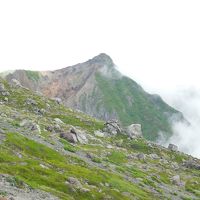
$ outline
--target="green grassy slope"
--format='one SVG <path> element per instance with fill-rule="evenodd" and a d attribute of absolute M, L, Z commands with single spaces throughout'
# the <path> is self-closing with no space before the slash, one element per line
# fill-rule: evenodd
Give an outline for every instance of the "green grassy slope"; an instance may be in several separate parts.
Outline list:
<path fill-rule="evenodd" d="M 47 191 L 64 200 L 100 200 L 105 199 L 122 200 L 139 199 L 137 200 L 175 199 L 179 200 L 186 199 L 196 199 L 200 198 L 200 171 L 183 167 L 183 162 L 192 158 L 180 152 L 173 152 L 148 142 L 142 138 L 132 140 L 128 139 L 126 135 L 120 134 L 114 137 L 106 137 L 102 138 L 95 136 L 94 131 L 103 129 L 103 122 L 86 115 L 83 113 L 74 111 L 56 103 L 57 102 L 35 94 L 29 90 L 20 88 L 12 88 L 5 82 L 0 79 L 0 82 L 4 82 L 6 89 L 10 94 L 6 102 L 4 96 L 0 95 L 0 101 L 3 102 L 0 106 L 0 128 L 4 138 L 0 137 L 0 174 L 8 174 L 14 177 L 15 181 L 11 183 L 23 190 L 23 183 L 27 183 L 29 187 Z M 46 129 L 47 126 L 55 124 L 55 117 L 64 121 L 60 125 L 62 131 L 67 131 L 72 125 L 86 133 L 90 141 L 86 144 L 71 144 L 59 137 L 59 131 L 51 132 Z M 40 128 L 40 132 L 31 129 L 20 125 L 24 119 L 29 120 L 38 124 Z M 179 173 L 181 180 L 185 182 L 185 187 L 181 187 L 172 183 L 171 178 Z M 69 177 L 73 177 L 80 181 L 81 187 L 76 187 L 66 183 Z M 35 100 L 36 105 L 26 105 L 27 98 Z M 35 112 L 35 107 L 46 110 L 42 115 Z M 146 158 L 141 160 L 137 158 L 137 154 L 144 154 Z M 7 195 L 1 187 L 0 189 L 0 197 Z M 156 154 L 159 159 L 152 159 L 150 154 Z M 175 164 L 179 168 L 173 168 Z"/>

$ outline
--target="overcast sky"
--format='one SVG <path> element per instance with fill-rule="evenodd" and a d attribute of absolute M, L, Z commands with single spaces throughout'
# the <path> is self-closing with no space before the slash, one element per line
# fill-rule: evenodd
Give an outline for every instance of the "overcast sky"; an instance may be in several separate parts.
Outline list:
<path fill-rule="evenodd" d="M 7 0 L 5 1 L 0 1 L 0 71 L 11 69 L 22 68 L 34 70 L 51 70 L 60 68 L 82 62 L 102 52 L 109 54 L 122 72 L 130 76 L 141 83 L 150 90 L 155 91 L 193 85 L 199 88 L 200 46 L 200 1 L 170 0 L 166 1 L 158 0 L 145 1 L 123 0 L 75 0 L 71 1 L 67 0 L 36 0 L 32 1 L 26 0 Z"/>

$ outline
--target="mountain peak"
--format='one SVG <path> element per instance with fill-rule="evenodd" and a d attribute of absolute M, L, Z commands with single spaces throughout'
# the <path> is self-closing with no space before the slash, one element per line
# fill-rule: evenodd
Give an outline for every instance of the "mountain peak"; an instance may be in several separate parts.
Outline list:
<path fill-rule="evenodd" d="M 110 56 L 104 53 L 100 53 L 100 54 L 96 56 L 90 60 L 89 61 L 93 63 L 97 63 L 109 65 L 113 65 L 114 64 L 113 61 Z"/>

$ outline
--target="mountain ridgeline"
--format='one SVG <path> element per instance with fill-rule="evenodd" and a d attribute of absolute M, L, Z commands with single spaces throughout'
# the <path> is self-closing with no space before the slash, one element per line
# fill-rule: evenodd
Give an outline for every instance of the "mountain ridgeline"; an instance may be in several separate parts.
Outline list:
<path fill-rule="evenodd" d="M 65 105 L 74 109 L 80 110 L 94 117 L 105 120 L 114 119 L 118 119 L 121 124 L 125 126 L 135 123 L 141 124 L 144 137 L 150 140 L 156 140 L 160 131 L 164 133 L 167 138 L 172 135 L 171 125 L 171 119 L 182 120 L 184 119 L 181 113 L 168 105 L 157 95 L 152 95 L 144 91 L 143 88 L 131 79 L 121 74 L 117 69 L 111 58 L 105 54 L 101 54 L 86 62 L 54 71 L 37 72 L 35 71 L 17 70 L 6 75 L 5 78 L 9 81 L 16 79 L 25 87 L 41 93 L 50 98 L 60 98 Z"/>

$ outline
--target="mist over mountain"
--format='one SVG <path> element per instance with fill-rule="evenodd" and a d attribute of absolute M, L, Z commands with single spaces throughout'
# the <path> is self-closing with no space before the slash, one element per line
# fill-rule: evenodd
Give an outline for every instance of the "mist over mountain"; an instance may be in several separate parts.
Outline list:
<path fill-rule="evenodd" d="M 162 94 L 163 97 L 170 105 L 179 110 L 183 113 L 185 117 L 190 123 L 189 125 L 185 123 L 181 122 L 177 123 L 172 123 L 173 132 L 174 132 L 173 136 L 168 140 L 167 141 L 163 139 L 160 140 L 161 144 L 168 145 L 170 142 L 175 143 L 179 146 L 181 150 L 195 156 L 200 157 L 200 148 L 199 144 L 200 138 L 200 91 L 198 88 L 194 87 L 190 87 L 186 88 L 180 88 L 174 91 L 168 92 L 163 91 Z"/>

